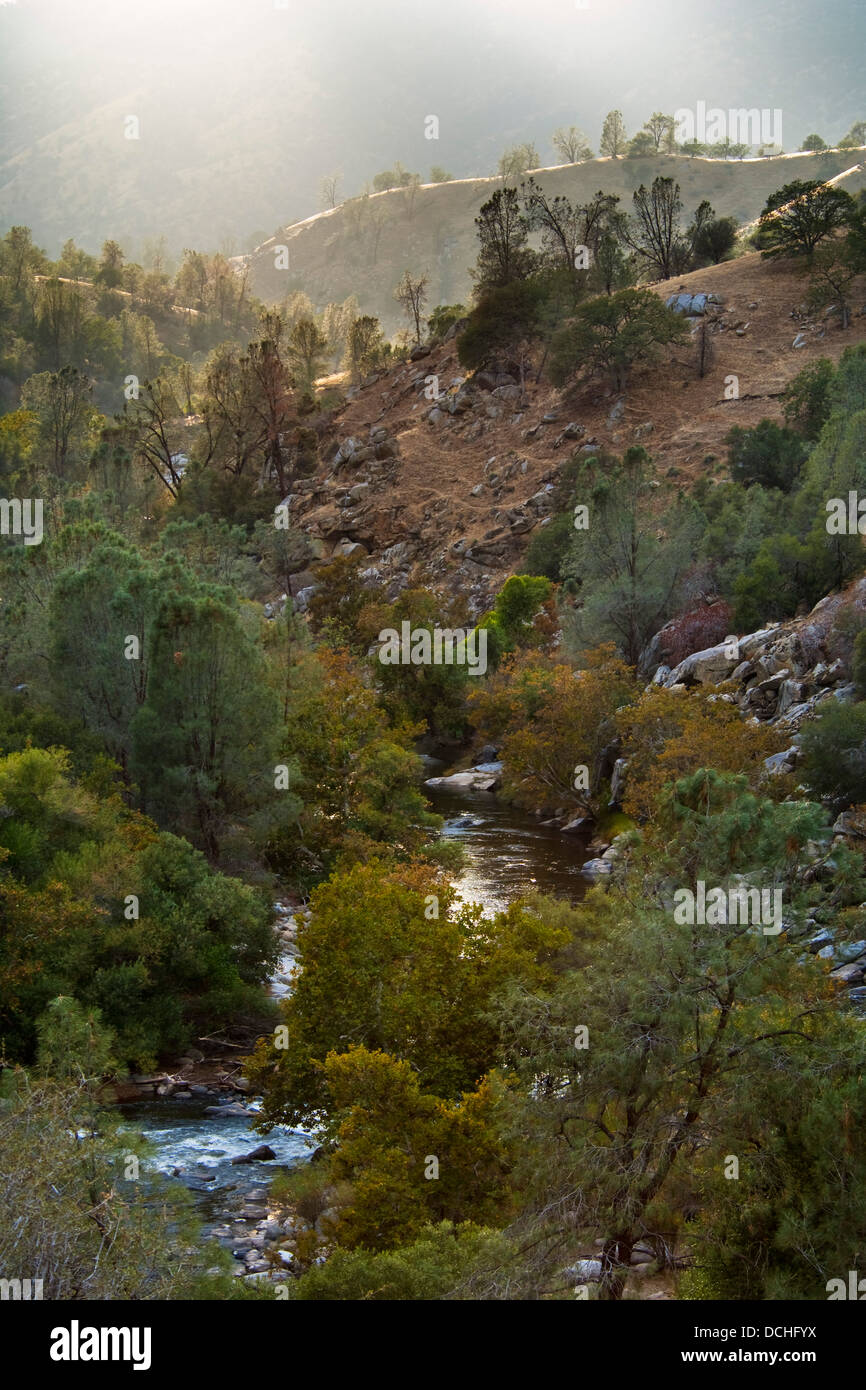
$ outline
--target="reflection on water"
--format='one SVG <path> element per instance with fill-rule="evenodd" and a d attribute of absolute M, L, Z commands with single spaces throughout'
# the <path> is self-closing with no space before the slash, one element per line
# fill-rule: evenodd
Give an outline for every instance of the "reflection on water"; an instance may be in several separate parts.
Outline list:
<path fill-rule="evenodd" d="M 490 913 L 504 909 L 509 902 L 528 893 L 539 892 L 577 902 L 589 887 L 579 870 L 590 856 L 587 846 L 589 836 L 565 835 L 553 828 L 541 826 L 535 818 L 503 803 L 495 793 L 424 787 L 433 811 L 445 818 L 443 836 L 457 839 L 466 854 L 466 866 L 456 884 L 461 900 L 483 902 Z"/>

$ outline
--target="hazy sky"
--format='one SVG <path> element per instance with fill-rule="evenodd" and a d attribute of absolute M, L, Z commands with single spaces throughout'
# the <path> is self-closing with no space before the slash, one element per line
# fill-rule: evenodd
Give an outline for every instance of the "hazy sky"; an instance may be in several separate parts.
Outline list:
<path fill-rule="evenodd" d="M 27 220 L 51 243 L 69 227 L 83 237 L 149 235 L 161 217 L 173 237 L 211 243 L 224 236 L 240 237 L 314 212 L 321 174 L 341 169 L 343 192 L 352 193 L 397 158 L 426 177 L 436 163 L 458 176 L 492 172 L 505 145 L 531 139 L 552 163 L 551 132 L 561 123 L 580 125 L 597 149 L 602 118 L 611 107 L 621 108 L 631 134 L 652 111 L 694 106 L 782 108 L 785 148 L 794 149 L 812 129 L 832 139 L 866 116 L 866 5 L 857 0 L 590 0 L 587 9 L 571 0 L 294 0 L 284 8 L 273 0 L 23 0 L 0 7 L 0 223 Z M 127 114 L 139 116 L 142 136 L 134 150 L 121 134 Z M 440 140 L 424 140 L 424 117 L 439 116 Z"/>

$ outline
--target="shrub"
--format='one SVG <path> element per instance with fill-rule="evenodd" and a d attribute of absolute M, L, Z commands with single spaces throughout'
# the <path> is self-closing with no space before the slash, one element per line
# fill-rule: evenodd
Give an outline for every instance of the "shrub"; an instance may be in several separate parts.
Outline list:
<path fill-rule="evenodd" d="M 804 463 L 807 453 L 802 437 L 766 418 L 752 429 L 733 428 L 727 437 L 729 448 L 729 462 L 733 479 L 747 486 L 758 483 L 766 487 L 776 487 L 787 493 L 792 488 Z"/>
<path fill-rule="evenodd" d="M 804 781 L 817 793 L 844 805 L 866 803 L 866 702 L 846 705 L 830 698 L 815 720 L 804 728 L 801 738 Z"/>
<path fill-rule="evenodd" d="M 431 313 L 428 320 L 429 331 L 432 338 L 442 339 L 451 327 L 467 315 L 466 307 L 460 303 L 452 305 L 439 305 Z"/>
<path fill-rule="evenodd" d="M 425 1228 L 417 1240 L 392 1251 L 374 1252 L 365 1249 L 349 1250 L 337 1249 L 323 1267 L 312 1269 L 291 1287 L 291 1296 L 301 1301 L 410 1300 L 439 1299 L 451 1293 L 473 1270 L 484 1264 L 500 1264 L 510 1249 L 506 1238 L 497 1232 L 468 1223 L 457 1225 L 445 1221 Z"/>
<path fill-rule="evenodd" d="M 859 695 L 866 697 L 866 628 L 859 631 L 854 641 L 852 668 L 852 674 Z"/>
<path fill-rule="evenodd" d="M 569 550 L 573 534 L 573 513 L 563 512 L 554 516 L 546 526 L 535 531 L 528 547 L 522 573 L 543 576 L 555 582 L 561 579 L 561 568 Z"/>
<path fill-rule="evenodd" d="M 820 358 L 797 374 L 788 385 L 782 395 L 785 419 L 788 426 L 795 428 L 809 441 L 816 441 L 830 413 L 830 388 L 834 378 L 834 369 L 831 361 L 826 358 Z"/>

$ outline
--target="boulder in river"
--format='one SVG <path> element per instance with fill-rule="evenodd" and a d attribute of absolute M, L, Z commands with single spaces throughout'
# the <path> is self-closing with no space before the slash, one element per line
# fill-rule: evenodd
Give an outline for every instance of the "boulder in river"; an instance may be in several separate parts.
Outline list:
<path fill-rule="evenodd" d="M 580 871 L 583 876 L 594 882 L 603 877 L 610 875 L 613 871 L 613 861 L 602 858 L 596 858 L 586 861 L 582 866 Z"/>
<path fill-rule="evenodd" d="M 498 786 L 503 765 L 498 762 L 491 762 L 465 771 L 445 776 L 427 779 L 425 786 L 440 788 L 447 790 L 479 790 L 492 791 Z"/>
<path fill-rule="evenodd" d="M 251 1163 L 257 1161 L 268 1161 L 276 1158 L 275 1152 L 266 1144 L 262 1144 L 247 1154 L 237 1156 L 231 1160 L 232 1165 L 245 1164 Z"/>

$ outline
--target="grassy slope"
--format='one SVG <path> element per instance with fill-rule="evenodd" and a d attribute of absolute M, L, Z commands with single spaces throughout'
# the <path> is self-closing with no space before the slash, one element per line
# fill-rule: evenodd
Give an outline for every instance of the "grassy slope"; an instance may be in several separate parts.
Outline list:
<path fill-rule="evenodd" d="M 356 294 L 364 311 L 378 315 L 389 334 L 406 325 L 392 291 L 405 268 L 430 277 L 428 306 L 466 301 L 471 289 L 469 270 L 477 255 L 474 219 L 483 201 L 501 184 L 499 179 L 487 178 L 424 186 L 413 197 L 405 190 L 396 190 L 349 202 L 332 211 L 286 228 L 284 239 L 289 248 L 289 271 L 275 269 L 274 239 L 258 249 L 251 258 L 253 289 L 264 299 L 277 302 L 290 290 L 303 289 L 318 306 Z M 630 209 L 633 191 L 642 183 L 649 184 L 658 173 L 678 180 L 687 218 L 704 198 L 710 201 L 719 215 L 733 216 L 742 224 L 758 216 L 771 192 L 796 178 L 831 178 L 856 165 L 863 152 L 841 151 L 819 155 L 800 155 L 742 161 L 691 159 L 682 156 L 623 160 L 600 159 L 535 171 L 536 180 L 551 194 L 563 193 L 584 202 L 600 189 L 620 195 L 624 207 Z M 843 182 L 852 192 L 866 185 L 866 174 L 861 170 Z"/>

